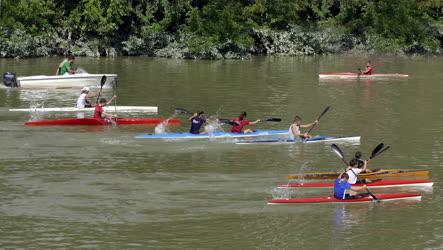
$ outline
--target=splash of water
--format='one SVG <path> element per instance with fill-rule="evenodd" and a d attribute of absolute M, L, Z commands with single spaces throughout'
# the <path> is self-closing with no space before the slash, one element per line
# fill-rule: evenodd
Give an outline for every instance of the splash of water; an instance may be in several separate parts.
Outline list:
<path fill-rule="evenodd" d="M 173 114 L 173 115 L 169 117 L 164 121 L 160 123 L 156 126 L 154 130 L 155 134 L 160 134 L 169 132 L 168 128 L 169 120 L 175 118 L 176 116 L 176 114 Z"/>

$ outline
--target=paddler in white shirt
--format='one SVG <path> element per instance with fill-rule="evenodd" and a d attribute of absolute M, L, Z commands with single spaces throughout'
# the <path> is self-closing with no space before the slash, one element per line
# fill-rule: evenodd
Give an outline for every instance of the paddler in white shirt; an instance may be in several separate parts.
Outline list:
<path fill-rule="evenodd" d="M 93 107 L 92 106 L 89 100 L 90 97 L 94 97 L 96 95 L 94 94 L 89 94 L 90 89 L 88 87 L 84 87 L 81 89 L 81 93 L 77 100 L 77 104 L 76 107 L 80 109 L 91 107 Z M 84 113 L 82 112 L 78 112 L 77 114 L 77 118 L 84 118 Z"/>
<path fill-rule="evenodd" d="M 364 164 L 362 168 L 359 168 L 357 158 L 356 160 L 355 158 L 351 160 L 347 169 L 346 168 L 346 172 L 348 175 L 349 176 L 348 183 L 352 184 L 356 184 L 358 179 L 357 175 L 366 170 L 368 163 L 367 161 L 364 161 Z"/>
<path fill-rule="evenodd" d="M 85 108 L 92 107 L 91 102 L 90 104 L 89 98 L 96 96 L 95 94 L 90 94 L 89 91 L 90 91 L 89 87 L 84 87 L 81 89 L 81 93 L 77 100 L 77 108 Z"/>

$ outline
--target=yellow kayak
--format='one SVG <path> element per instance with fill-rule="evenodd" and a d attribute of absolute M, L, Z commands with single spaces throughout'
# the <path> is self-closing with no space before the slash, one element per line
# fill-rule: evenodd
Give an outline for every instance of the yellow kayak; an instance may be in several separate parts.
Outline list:
<path fill-rule="evenodd" d="M 409 176 L 407 177 L 413 176 L 422 177 L 427 176 L 431 174 L 431 170 L 411 169 L 378 169 L 370 172 L 358 174 L 359 178 L 374 179 L 389 177 L 404 177 Z M 287 176 L 288 179 L 333 179 L 337 178 L 340 172 L 320 172 L 316 173 L 310 173 L 291 175 Z"/>

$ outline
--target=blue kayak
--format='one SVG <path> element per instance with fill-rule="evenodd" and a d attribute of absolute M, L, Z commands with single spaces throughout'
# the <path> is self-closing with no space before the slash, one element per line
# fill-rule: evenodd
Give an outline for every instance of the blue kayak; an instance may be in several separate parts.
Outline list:
<path fill-rule="evenodd" d="M 360 136 L 340 136 L 336 137 L 332 136 L 316 136 L 309 139 L 302 140 L 298 139 L 294 140 L 295 139 L 261 139 L 244 141 L 236 142 L 236 144 L 291 144 L 300 142 L 305 143 L 326 142 L 336 142 L 340 141 L 347 142 L 359 142 L 360 140 Z"/>
<path fill-rule="evenodd" d="M 257 130 L 252 133 L 243 133 L 221 132 L 223 131 L 206 134 L 192 134 L 188 132 L 176 133 L 171 133 L 149 134 L 142 134 L 134 136 L 137 139 L 190 139 L 225 138 L 245 138 L 265 136 L 288 136 L 288 130 Z"/>

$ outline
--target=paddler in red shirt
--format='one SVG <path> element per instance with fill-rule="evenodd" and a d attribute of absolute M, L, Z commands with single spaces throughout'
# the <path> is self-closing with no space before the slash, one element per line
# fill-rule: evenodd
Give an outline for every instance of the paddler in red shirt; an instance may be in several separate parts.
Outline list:
<path fill-rule="evenodd" d="M 114 95 L 108 102 L 105 98 L 101 98 L 98 104 L 95 106 L 94 115 L 93 117 L 96 118 L 102 118 L 100 119 L 107 118 L 111 118 L 112 116 L 112 115 L 105 113 L 103 107 L 110 104 L 117 96 Z"/>
<path fill-rule="evenodd" d="M 259 120 L 257 120 L 253 122 L 250 121 L 245 119 L 247 115 L 247 113 L 246 112 L 242 112 L 238 118 L 235 118 L 232 120 L 233 126 L 231 130 L 232 133 L 250 133 L 254 132 L 253 130 L 249 129 L 242 129 L 246 126 L 249 125 L 253 125 L 261 121 Z"/>
<path fill-rule="evenodd" d="M 366 68 L 363 72 L 360 68 L 359 70 L 359 74 L 366 75 L 371 75 L 374 69 L 374 67 L 372 66 L 370 61 L 369 60 L 366 66 Z"/>

